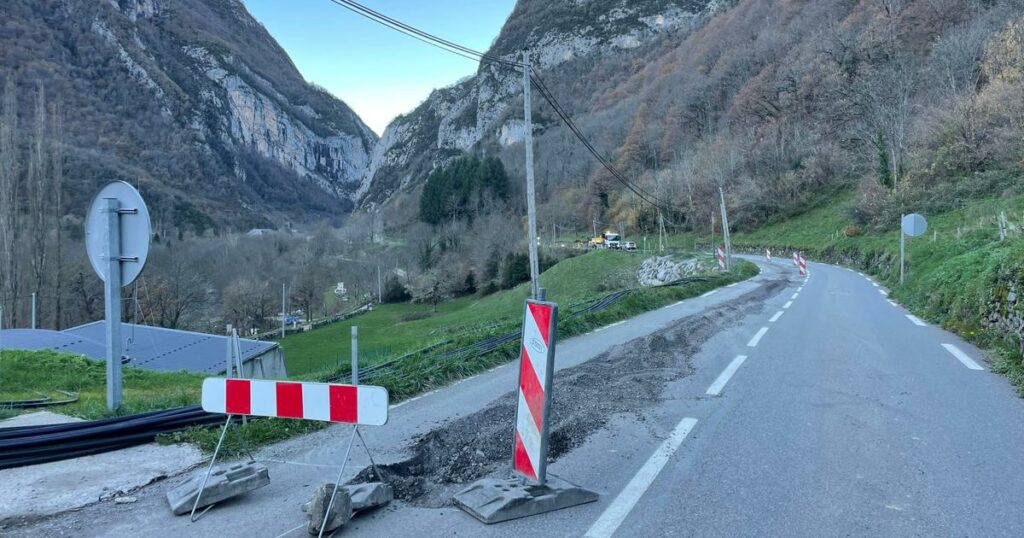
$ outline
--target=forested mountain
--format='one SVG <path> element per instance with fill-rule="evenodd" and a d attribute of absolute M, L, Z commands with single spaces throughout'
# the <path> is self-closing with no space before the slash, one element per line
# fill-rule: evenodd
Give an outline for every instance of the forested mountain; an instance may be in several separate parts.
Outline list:
<path fill-rule="evenodd" d="M 645 192 L 664 202 L 666 218 L 677 230 L 714 228 L 721 185 L 735 226 L 748 229 L 798 211 L 836 189 L 858 188 L 862 196 L 855 217 L 865 226 L 889 221 L 907 206 L 939 210 L 955 206 L 968 196 L 1019 191 L 1024 111 L 1024 21 L 1020 0 L 738 0 L 726 1 L 520 0 L 489 53 L 513 59 L 526 46 L 545 81 L 597 148 Z M 386 222 L 397 224 L 408 216 L 430 171 L 466 153 L 499 155 L 514 178 L 523 176 L 521 73 L 485 62 L 474 77 L 433 93 L 423 105 L 389 125 L 372 155 L 362 207 L 380 210 Z M 653 230 L 658 210 L 634 196 L 600 167 L 534 92 L 534 128 L 542 224 L 587 229 L 594 220 Z"/>
<path fill-rule="evenodd" d="M 27 142 L 34 102 L 42 92 L 47 104 L 60 106 L 66 163 L 65 190 L 69 195 L 67 214 L 80 216 L 84 205 L 98 186 L 112 179 L 124 179 L 140 186 L 149 201 L 157 227 L 203 233 L 207 228 L 246 229 L 253 226 L 278 227 L 290 222 L 340 217 L 349 211 L 376 137 L 347 106 L 323 90 L 306 83 L 284 51 L 238 0 L 5 0 L 0 18 L 0 84 L 12 80 L 21 130 L 16 139 Z"/>

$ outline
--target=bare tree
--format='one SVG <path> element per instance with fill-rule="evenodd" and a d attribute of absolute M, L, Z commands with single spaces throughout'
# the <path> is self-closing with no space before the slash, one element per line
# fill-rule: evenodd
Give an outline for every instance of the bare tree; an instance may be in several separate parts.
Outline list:
<path fill-rule="evenodd" d="M 62 299 L 63 277 L 63 262 L 62 219 L 63 215 L 64 163 L 63 129 L 59 103 L 54 102 L 51 106 L 50 117 L 51 146 L 50 151 L 50 166 L 54 196 L 53 226 L 55 234 L 54 263 L 54 304 L 53 327 L 59 331 L 62 327 L 62 314 L 63 306 Z"/>
<path fill-rule="evenodd" d="M 48 149 L 46 129 L 47 121 L 44 86 L 40 85 L 37 92 L 34 113 L 34 122 L 29 155 L 29 162 L 27 179 L 31 243 L 32 289 L 38 299 L 42 300 L 47 275 L 48 251 L 47 247 L 50 224 L 49 216 L 54 211 L 47 205 L 52 188 L 49 169 L 50 160 L 47 156 Z"/>
<path fill-rule="evenodd" d="M 19 264 L 15 254 L 20 235 L 21 226 L 19 201 L 20 197 L 20 160 L 16 142 L 17 132 L 17 101 L 13 75 L 6 80 L 0 117 L 0 293 L 7 302 L 7 319 L 10 326 L 14 326 L 19 318 L 16 302 L 19 291 Z"/>

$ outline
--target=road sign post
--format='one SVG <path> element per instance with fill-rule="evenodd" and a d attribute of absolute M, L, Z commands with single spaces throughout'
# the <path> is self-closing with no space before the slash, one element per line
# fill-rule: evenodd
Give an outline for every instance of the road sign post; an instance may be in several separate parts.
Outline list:
<path fill-rule="evenodd" d="M 107 405 L 111 411 L 122 404 L 122 389 L 121 288 L 134 282 L 144 267 L 148 255 L 151 233 L 151 226 L 148 210 L 140 194 L 128 183 L 117 181 L 106 185 L 93 200 L 86 218 L 86 248 L 92 267 L 104 283 L 106 338 L 106 351 Z"/>
<path fill-rule="evenodd" d="M 901 216 L 900 239 L 900 284 L 904 284 L 905 276 L 905 237 L 916 237 L 924 234 L 927 230 L 927 223 L 924 217 L 916 213 L 906 214 Z"/>

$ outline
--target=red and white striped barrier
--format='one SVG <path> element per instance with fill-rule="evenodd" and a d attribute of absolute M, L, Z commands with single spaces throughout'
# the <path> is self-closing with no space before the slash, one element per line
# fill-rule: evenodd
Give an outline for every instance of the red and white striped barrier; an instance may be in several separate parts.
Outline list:
<path fill-rule="evenodd" d="M 807 269 L 806 260 L 802 253 L 799 256 L 799 273 L 802 277 L 807 275 Z"/>
<path fill-rule="evenodd" d="M 522 337 L 518 391 L 518 404 L 514 437 L 513 469 L 530 480 L 545 482 L 548 444 L 548 419 L 551 396 L 557 314 L 557 304 L 529 300 L 526 305 Z"/>
<path fill-rule="evenodd" d="M 766 254 L 765 252 L 766 259 L 769 263 L 771 260 L 771 251 L 770 249 L 766 249 Z"/>
<path fill-rule="evenodd" d="M 797 251 L 794 251 L 792 255 L 792 260 L 793 264 L 795 267 L 799 267 L 799 255 Z"/>
<path fill-rule="evenodd" d="M 726 269 L 725 256 L 725 249 L 724 244 L 720 246 L 716 247 L 716 255 L 718 263 L 718 270 L 723 273 Z"/>
<path fill-rule="evenodd" d="M 385 425 L 388 419 L 389 397 L 386 388 L 375 386 L 334 384 L 241 379 L 208 378 L 203 380 L 201 403 L 206 412 L 237 415 L 287 418 L 370 425 Z"/>

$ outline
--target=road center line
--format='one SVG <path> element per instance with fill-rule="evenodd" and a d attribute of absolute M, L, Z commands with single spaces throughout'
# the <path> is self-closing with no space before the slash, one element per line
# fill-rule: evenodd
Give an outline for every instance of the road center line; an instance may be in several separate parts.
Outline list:
<path fill-rule="evenodd" d="M 729 364 L 707 390 L 706 394 L 715 396 L 719 395 L 724 387 L 747 358 L 745 355 L 737 355 Z"/>
<path fill-rule="evenodd" d="M 683 418 L 667 439 L 659 446 L 637 473 L 584 535 L 588 538 L 606 538 L 611 537 L 651 485 L 665 465 L 697 423 L 697 419 L 691 418 Z"/>
<path fill-rule="evenodd" d="M 767 332 L 770 329 L 767 327 L 762 327 L 747 344 L 748 347 L 756 347 L 761 339 Z"/>
<path fill-rule="evenodd" d="M 793 301 L 791 300 L 790 300 L 782 307 L 785 309 L 787 309 L 792 305 Z"/>
<path fill-rule="evenodd" d="M 919 326 L 927 326 L 927 324 L 919 318 L 913 315 L 909 314 L 905 315 L 910 321 Z"/>
<path fill-rule="evenodd" d="M 791 300 L 795 300 L 798 297 L 799 293 L 798 291 L 797 293 L 795 293 L 791 296 Z"/>
<path fill-rule="evenodd" d="M 783 314 L 785 312 L 781 310 L 777 312 L 769 319 L 769 322 L 773 322 L 777 321 Z"/>
<path fill-rule="evenodd" d="M 974 370 L 984 370 L 984 368 L 982 367 L 956 346 L 952 344 L 944 344 L 941 345 L 950 353 L 968 368 Z"/>

